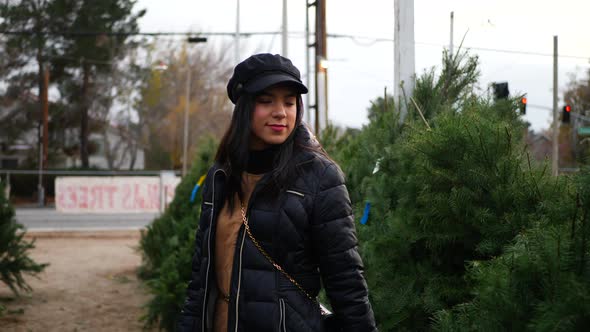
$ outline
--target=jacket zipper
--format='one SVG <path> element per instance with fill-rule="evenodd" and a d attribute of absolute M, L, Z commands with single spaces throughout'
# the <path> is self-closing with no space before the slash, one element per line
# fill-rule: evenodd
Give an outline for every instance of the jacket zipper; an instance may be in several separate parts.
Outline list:
<path fill-rule="evenodd" d="M 237 332 L 239 323 L 239 299 L 241 283 L 242 261 L 243 245 L 244 247 L 245 237 L 246 232 L 243 224 L 241 227 L 242 234 L 242 238 L 240 246 L 240 250 L 238 272 L 238 285 L 236 294 L 235 309 L 235 327 L 234 331 Z M 250 210 L 258 189 L 262 180 L 267 176 L 265 175 L 256 185 L 250 197 L 247 208 L 246 212 L 249 219 Z"/>
<path fill-rule="evenodd" d="M 279 300 L 279 301 L 280 320 L 279 321 L 279 331 L 287 332 L 286 331 L 286 316 L 285 303 L 283 299 L 281 297 Z"/>
<path fill-rule="evenodd" d="M 237 332 L 238 331 L 239 315 L 238 309 L 239 305 L 239 300 L 241 283 L 242 261 L 242 255 L 245 237 L 246 232 L 242 229 L 242 238 L 240 248 L 239 266 L 238 273 L 238 285 L 236 294 L 235 307 L 235 332 Z"/>
<path fill-rule="evenodd" d="M 208 282 L 210 269 L 211 255 L 211 236 L 213 224 L 213 220 L 215 212 L 214 206 L 215 198 L 215 178 L 218 172 L 224 172 L 223 170 L 219 169 L 214 172 L 213 176 L 212 195 L 212 200 L 211 207 L 212 205 L 212 210 L 209 228 L 208 241 L 208 262 L 205 282 L 205 286 L 204 290 L 205 292 L 203 302 L 202 311 L 203 309 L 202 318 L 202 331 L 205 332 L 206 330 L 206 320 L 207 308 L 206 308 L 208 292 Z"/>

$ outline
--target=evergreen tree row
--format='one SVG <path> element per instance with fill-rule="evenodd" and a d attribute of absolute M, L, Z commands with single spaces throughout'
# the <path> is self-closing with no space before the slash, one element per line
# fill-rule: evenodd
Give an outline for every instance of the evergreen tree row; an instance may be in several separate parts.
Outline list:
<path fill-rule="evenodd" d="M 523 142 L 525 126 L 518 116 L 515 100 L 494 101 L 477 93 L 477 58 L 461 53 L 452 57 L 444 55 L 443 68 L 438 76 L 433 69 L 418 78 L 413 100 L 401 101 L 408 110 L 407 118 L 399 124 L 399 104 L 386 97 L 377 99 L 369 110 L 369 124 L 357 132 L 349 131 L 338 138 L 334 130 L 328 131 L 323 139 L 330 144 L 329 150 L 345 172 L 358 217 L 362 215 L 367 201 L 371 204 L 368 224 L 357 226 L 372 302 L 381 331 L 500 331 L 504 330 L 571 331 L 582 330 L 590 320 L 590 289 L 588 205 L 589 172 L 573 177 L 552 177 L 546 165 L 534 165 Z"/>
<path fill-rule="evenodd" d="M 571 177 L 552 177 L 546 164 L 539 165 L 532 162 L 523 140 L 526 126 L 516 113 L 517 103 L 514 99 L 495 101 L 477 92 L 478 60 L 463 52 L 451 57 L 444 53 L 442 70 L 425 72 L 417 81 L 413 99 L 395 101 L 387 95 L 376 100 L 369 109 L 369 123 L 360 130 L 348 129 L 343 133 L 331 127 L 324 132 L 321 139 L 328 152 L 338 161 L 346 175 L 350 193 L 358 218 L 369 202 L 371 207 L 368 222 L 357 226 L 370 294 L 380 331 L 574 331 L 583 330 L 590 322 L 590 221 L 590 169 Z M 153 295 L 145 322 L 172 331 L 189 277 L 194 234 L 197 224 L 200 202 L 189 203 L 190 191 L 198 179 L 213 162 L 214 143 L 210 142 L 202 149 L 193 169 L 178 187 L 174 202 L 142 235 L 143 274 Z M 400 104 L 408 110 L 405 120 L 400 122 Z"/>
<path fill-rule="evenodd" d="M 177 318 L 185 299 L 187 283 L 191 276 L 191 263 L 194 250 L 194 242 L 199 219 L 202 197 L 200 192 L 196 193 L 191 203 L 191 198 L 193 190 L 201 177 L 205 174 L 214 161 L 217 143 L 211 139 L 205 139 L 200 143 L 196 158 L 191 168 L 176 189 L 174 198 L 163 214 L 154 220 L 141 235 L 139 250 L 142 255 L 142 264 L 140 268 L 140 276 L 146 283 L 151 297 L 146 306 L 146 312 L 143 317 L 146 327 L 156 327 L 168 331 L 174 331 Z"/>

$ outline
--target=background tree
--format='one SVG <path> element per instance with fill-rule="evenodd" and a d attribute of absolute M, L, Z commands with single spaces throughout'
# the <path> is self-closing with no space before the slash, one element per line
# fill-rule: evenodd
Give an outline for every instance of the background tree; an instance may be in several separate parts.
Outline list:
<path fill-rule="evenodd" d="M 42 110 L 39 96 L 43 93 L 43 73 L 46 68 L 51 68 L 50 60 L 62 55 L 61 45 L 63 44 L 64 36 L 58 33 L 65 31 L 70 14 L 73 9 L 75 1 L 71 0 L 14 0 L 12 1 L 4 1 L 0 6 L 0 30 L 8 32 L 1 36 L 0 44 L 3 52 L 0 69 L 0 76 L 8 86 L 4 98 L 5 102 L 19 102 L 20 111 L 27 114 L 18 116 L 27 120 L 22 126 L 14 127 L 20 135 L 40 128 Z M 21 137 L 11 136 L 6 141 L 17 140 Z M 40 145 L 40 133 L 37 133 L 37 140 Z M 35 147 L 34 142 L 26 142 Z M 30 151 L 34 155 L 38 155 L 38 152 Z"/>
<path fill-rule="evenodd" d="M 4 79 L 10 82 L 20 81 L 17 86 L 32 88 L 37 85 L 39 97 L 43 88 L 43 72 L 49 60 L 62 55 L 61 45 L 64 41 L 63 33 L 67 28 L 68 22 L 76 1 L 70 0 L 15 0 L 3 2 L 0 6 L 0 30 L 7 32 L 2 36 L 4 49 L 8 57 L 3 59 Z M 36 67 L 36 71 L 31 68 Z"/>
<path fill-rule="evenodd" d="M 225 84 L 232 71 L 227 56 L 220 49 L 199 47 L 176 49 L 168 44 L 155 44 L 147 63 L 143 68 L 146 79 L 142 80 L 141 92 L 135 103 L 138 121 L 135 134 L 141 134 L 141 143 L 145 148 L 146 168 L 155 169 L 165 169 L 180 168 L 182 164 L 184 114 L 186 103 L 189 102 L 189 152 L 188 161 L 193 160 L 196 143 L 201 138 L 209 135 L 220 137 L 230 120 L 232 106 L 228 99 Z M 189 69 L 191 72 L 191 77 L 189 101 L 186 95 L 186 82 Z M 163 63 L 166 67 L 165 71 L 161 69 Z"/>
<path fill-rule="evenodd" d="M 67 100 L 69 118 L 78 120 L 79 144 L 64 147 L 69 155 L 77 148 L 84 167 L 88 167 L 88 153 L 92 147 L 88 141 L 89 133 L 103 128 L 113 102 L 113 80 L 109 75 L 117 70 L 116 62 L 124 58 L 128 50 L 138 45 L 128 35 L 138 31 L 137 20 L 144 15 L 145 11 L 132 12 L 136 0 L 81 1 L 69 0 L 22 0 L 20 1 L 6 1 L 0 5 L 0 30 L 11 32 L 4 35 L 2 42 L 8 56 L 1 64 L 0 70 L 5 81 L 11 86 L 24 91 L 32 90 L 36 82 L 39 97 L 43 86 L 43 70 L 50 67 L 52 85 L 59 83 L 58 87 L 61 97 Z M 40 110 L 36 114 L 35 122 L 41 123 Z M 31 65 L 36 63 L 37 71 L 31 71 Z M 105 32 L 98 36 L 96 32 Z"/>
<path fill-rule="evenodd" d="M 584 76 L 578 79 L 575 75 L 571 75 L 563 97 L 565 104 L 569 104 L 572 108 L 572 113 L 587 116 L 586 112 L 590 111 L 590 69 L 586 71 Z M 590 145 L 587 139 L 572 134 L 570 129 L 565 135 L 564 140 L 560 140 L 560 142 L 567 142 L 568 147 L 571 152 L 570 158 L 581 164 L 588 164 L 588 159 L 590 156 Z M 583 121 L 579 127 L 586 127 L 590 126 L 589 121 Z M 572 115 L 571 124 L 575 123 L 577 121 Z"/>
<path fill-rule="evenodd" d="M 101 79 L 108 86 L 101 74 L 107 73 L 112 75 L 113 62 L 122 58 L 127 54 L 123 51 L 133 45 L 133 40 L 129 39 L 129 35 L 139 31 L 137 20 L 145 14 L 145 9 L 132 13 L 136 0 L 126 0 L 89 1 L 78 1 L 72 13 L 73 18 L 68 27 L 68 31 L 83 32 L 104 32 L 103 36 L 91 34 L 86 36 L 74 35 L 64 41 L 64 56 L 56 61 L 55 64 L 68 80 L 63 91 L 73 105 L 79 109 L 80 117 L 80 154 L 82 167 L 89 167 L 88 138 L 90 130 L 89 121 L 89 109 L 97 110 L 102 108 L 95 106 L 102 101 L 92 97 L 99 95 L 96 90 Z M 101 96 L 110 96 L 110 92 Z M 108 107 L 102 107 L 108 112 Z M 106 104 L 111 104 L 107 99 Z"/>
<path fill-rule="evenodd" d="M 590 68 L 585 72 L 585 76 L 579 79 L 574 75 L 570 76 L 570 80 L 564 93 L 564 100 L 566 104 L 575 105 L 574 111 L 590 111 Z"/>

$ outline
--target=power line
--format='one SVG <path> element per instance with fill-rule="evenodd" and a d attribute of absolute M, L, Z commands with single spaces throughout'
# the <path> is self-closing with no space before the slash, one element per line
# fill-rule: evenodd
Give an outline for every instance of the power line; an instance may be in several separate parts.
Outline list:
<path fill-rule="evenodd" d="M 499 49 L 489 48 L 473 47 L 465 46 L 466 49 L 471 49 L 473 50 L 484 51 L 515 54 L 531 55 L 540 56 L 546 56 L 553 57 L 553 54 L 551 53 L 534 52 L 528 51 L 515 50 Z M 570 55 L 558 55 L 559 58 L 568 58 L 575 59 L 590 60 L 590 56 L 586 57 L 582 56 Z M 426 44 L 425 42 L 420 44 Z M 441 44 L 436 46 L 442 46 Z"/>
<path fill-rule="evenodd" d="M 361 46 L 370 46 L 378 42 L 394 42 L 393 38 L 379 38 L 363 36 L 359 36 L 340 34 L 328 34 L 328 37 L 337 38 L 346 38 L 351 40 L 357 44 Z M 492 48 L 487 48 L 464 46 L 465 49 L 468 49 L 480 51 L 485 51 L 505 53 L 516 54 L 530 55 L 541 56 L 547 56 L 551 57 L 554 55 L 551 53 L 534 52 L 528 51 L 515 50 Z M 588 60 L 590 59 L 590 56 L 564 55 L 559 55 L 560 58 L 566 58 Z M 415 42 L 416 45 L 421 45 L 441 47 L 447 46 L 442 44 L 419 42 Z M 360 42 L 361 39 L 370 40 L 369 42 L 365 43 Z"/>
<path fill-rule="evenodd" d="M 80 31 L 76 32 L 68 31 L 49 31 L 41 33 L 43 35 L 53 35 L 77 37 L 106 36 L 150 36 L 154 37 L 161 36 L 182 36 L 186 37 L 199 36 L 226 36 L 233 37 L 237 34 L 234 32 L 115 32 L 93 31 Z M 327 38 L 342 38 L 349 39 L 359 46 L 368 47 L 380 42 L 394 42 L 393 38 L 372 37 L 353 35 L 328 33 Z M 517 54 L 552 57 L 553 53 L 536 52 L 517 50 L 463 46 L 466 49 L 480 51 Z M 244 37 L 266 35 L 276 35 L 282 33 L 279 31 L 260 31 L 256 32 L 240 32 L 240 36 Z M 29 30 L 6 30 L 0 32 L 0 34 L 11 35 L 36 35 L 36 32 Z M 558 55 L 559 58 L 566 58 L 582 60 L 590 60 L 590 56 L 568 55 Z M 415 42 L 416 45 L 422 45 L 440 47 L 445 47 L 446 45 L 422 42 Z M 302 32 L 297 35 L 306 35 Z M 366 43 L 360 40 L 368 40 Z"/>
<path fill-rule="evenodd" d="M 29 30 L 6 30 L 4 31 L 0 31 L 0 34 L 11 35 L 18 35 L 33 36 L 38 34 L 43 35 L 63 36 L 80 37 L 107 36 L 183 36 L 187 37 L 198 36 L 235 36 L 235 32 L 123 32 L 101 31 L 47 31 L 39 33 Z M 257 35 L 271 35 L 278 34 L 281 32 L 271 31 L 263 31 L 261 32 L 243 32 L 239 35 L 247 37 Z"/>

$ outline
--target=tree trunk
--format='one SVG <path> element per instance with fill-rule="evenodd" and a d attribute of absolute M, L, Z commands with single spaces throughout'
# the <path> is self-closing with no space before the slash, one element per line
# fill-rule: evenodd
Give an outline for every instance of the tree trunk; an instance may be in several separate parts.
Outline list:
<path fill-rule="evenodd" d="M 88 138 L 89 134 L 89 124 L 88 113 L 89 103 L 88 99 L 89 89 L 89 75 L 90 67 L 87 62 L 83 61 L 82 67 L 83 73 L 83 82 L 81 94 L 82 94 L 80 107 L 81 111 L 80 138 L 80 156 L 83 169 L 89 167 Z"/>
<path fill-rule="evenodd" d="M 129 170 L 133 170 L 134 169 L 137 157 L 137 151 L 138 149 L 137 142 L 133 141 L 131 143 L 130 159 Z"/>
<path fill-rule="evenodd" d="M 42 146 L 42 135 L 43 113 L 43 102 L 42 98 L 44 86 L 44 68 L 43 64 L 42 49 L 39 45 L 37 51 L 38 73 L 38 98 L 39 114 L 37 126 L 38 130 L 38 151 L 40 151 Z M 43 162 L 39 158 L 39 163 Z M 38 152 L 37 155 L 41 155 Z"/>
<path fill-rule="evenodd" d="M 113 154 L 114 154 L 111 149 L 108 138 L 108 126 L 104 126 L 102 132 L 103 140 L 103 144 L 104 148 L 103 148 L 105 159 L 106 157 L 108 167 L 110 170 L 114 169 L 114 163 L 115 163 Z M 116 146 L 114 150 L 116 154 L 116 152 L 118 147 Z"/>

